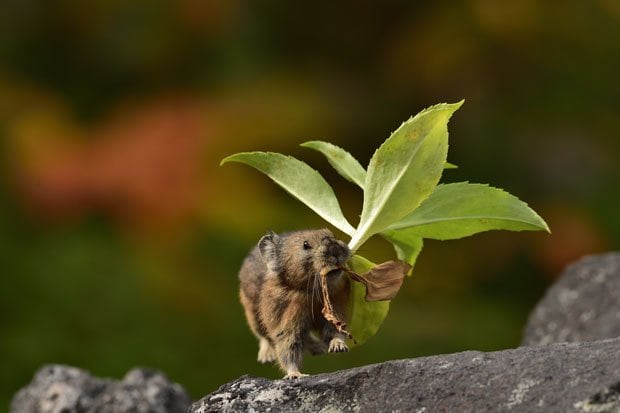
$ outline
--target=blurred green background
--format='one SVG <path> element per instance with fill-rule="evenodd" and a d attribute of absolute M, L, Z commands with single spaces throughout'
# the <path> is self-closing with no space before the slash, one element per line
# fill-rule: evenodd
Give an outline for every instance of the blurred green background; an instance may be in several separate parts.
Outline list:
<path fill-rule="evenodd" d="M 349 354 L 306 359 L 305 371 L 312 373 L 401 358 L 468 350 L 495 350 L 517 346 L 528 312 L 567 263 L 585 254 L 615 249 L 620 242 L 620 167 L 620 3 L 615 0 L 514 1 L 472 0 L 449 1 L 329 2 L 223 1 L 5 0 L 0 3 L 0 391 L 0 406 L 45 363 L 65 363 L 85 368 L 97 375 L 119 377 L 136 364 L 161 369 L 197 398 L 244 373 L 279 378 L 277 369 L 255 363 L 257 344 L 246 325 L 237 296 L 237 271 L 245 254 L 266 230 L 291 230 L 325 225 L 257 171 L 241 165 L 217 166 L 224 156 L 242 150 L 268 150 L 289 153 L 317 167 L 335 188 L 346 214 L 354 224 L 362 198 L 357 188 L 335 175 L 325 160 L 297 144 L 310 139 L 328 140 L 346 148 L 366 165 L 374 149 L 406 118 L 435 103 L 467 100 L 450 122 L 450 160 L 461 168 L 444 172 L 444 183 L 467 180 L 500 186 L 526 201 L 550 223 L 553 234 L 493 232 L 458 241 L 426 243 L 412 279 L 407 280 L 378 336 Z M 390 257 L 389 246 L 376 239 L 363 248 L 364 255 L 377 260 Z"/>

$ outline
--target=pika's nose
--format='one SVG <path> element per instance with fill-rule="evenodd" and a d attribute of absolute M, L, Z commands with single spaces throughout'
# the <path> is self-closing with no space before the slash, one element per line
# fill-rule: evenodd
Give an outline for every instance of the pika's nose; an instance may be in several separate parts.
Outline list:
<path fill-rule="evenodd" d="M 339 264 L 344 264 L 349 257 L 350 251 L 348 247 L 343 243 L 336 240 L 332 240 L 334 241 L 330 241 L 326 248 L 326 255 L 331 258 L 335 260 L 336 264 L 341 265 Z"/>

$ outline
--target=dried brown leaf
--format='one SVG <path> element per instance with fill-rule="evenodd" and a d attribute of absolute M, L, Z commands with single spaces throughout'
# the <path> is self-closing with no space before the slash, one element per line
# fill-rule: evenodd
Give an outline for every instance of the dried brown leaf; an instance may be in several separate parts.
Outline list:
<path fill-rule="evenodd" d="M 367 272 L 363 274 L 358 274 L 351 271 L 348 271 L 353 280 L 363 283 L 366 287 L 366 293 L 365 297 L 366 301 L 374 301 L 391 300 L 399 291 L 405 276 L 412 267 L 405 262 L 392 260 L 377 265 Z"/>
<path fill-rule="evenodd" d="M 351 339 L 355 342 L 355 340 L 351 333 L 346 330 L 347 324 L 343 321 L 338 318 L 333 309 L 329 295 L 327 283 L 327 275 L 329 271 L 325 271 L 320 277 L 319 281 L 320 281 L 321 288 L 323 300 L 323 304 L 322 313 L 326 320 L 332 324 L 337 330 L 337 331 Z"/>

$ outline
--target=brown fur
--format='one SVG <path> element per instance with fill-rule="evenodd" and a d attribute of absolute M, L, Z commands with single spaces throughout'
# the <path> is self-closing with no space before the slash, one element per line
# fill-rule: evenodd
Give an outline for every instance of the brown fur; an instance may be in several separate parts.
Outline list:
<path fill-rule="evenodd" d="M 263 363 L 276 361 L 286 374 L 285 378 L 295 378 L 302 375 L 299 370 L 305 349 L 313 354 L 348 351 L 343 335 L 337 331 L 332 324 L 327 322 L 321 313 L 323 304 L 319 282 L 320 274 L 331 271 L 327 276 L 329 296 L 337 316 L 345 321 L 349 289 L 348 278 L 339 270 L 349 257 L 350 252 L 346 244 L 335 239 L 332 233 L 326 229 L 291 232 L 279 235 L 271 233 L 264 236 L 246 258 L 239 273 L 240 283 L 240 297 L 250 329 L 259 340 L 258 361 Z"/>

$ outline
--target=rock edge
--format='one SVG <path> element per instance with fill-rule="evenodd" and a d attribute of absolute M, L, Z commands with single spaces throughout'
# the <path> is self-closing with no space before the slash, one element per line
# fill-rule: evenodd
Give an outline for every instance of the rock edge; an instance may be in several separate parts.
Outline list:
<path fill-rule="evenodd" d="M 61 365 L 46 365 L 37 372 L 30 384 L 20 390 L 13 398 L 10 413 L 62 413 L 87 412 L 116 413 L 129 412 L 176 413 L 186 412 L 191 403 L 190 397 L 180 385 L 169 381 L 165 375 L 157 371 L 139 368 L 130 370 L 121 381 L 93 377 L 87 371 L 73 367 Z"/>
<path fill-rule="evenodd" d="M 227 384 L 193 404 L 188 412 L 196 413 L 219 412 L 288 412 L 292 411 L 303 412 L 495 412 L 502 411 L 525 412 L 620 412 L 620 338 L 593 342 L 551 344 L 547 346 L 529 347 L 486 353 L 474 351 L 412 359 L 392 361 L 326 374 L 312 376 L 293 381 L 271 380 L 245 376 Z"/>

